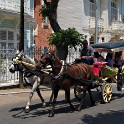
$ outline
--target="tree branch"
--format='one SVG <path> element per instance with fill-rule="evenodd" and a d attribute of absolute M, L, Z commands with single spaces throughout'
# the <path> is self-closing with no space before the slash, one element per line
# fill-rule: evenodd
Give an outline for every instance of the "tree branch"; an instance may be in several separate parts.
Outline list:
<path fill-rule="evenodd" d="M 57 21 L 57 9 L 59 0 L 51 0 L 50 4 L 49 2 L 46 1 L 48 0 L 43 0 L 45 5 L 49 8 L 49 12 L 48 16 L 50 23 L 51 26 L 54 32 L 58 32 L 59 30 L 60 29 L 61 29 Z"/>
<path fill-rule="evenodd" d="M 48 4 L 47 0 L 43 0 L 46 6 L 49 6 L 49 2 Z"/>

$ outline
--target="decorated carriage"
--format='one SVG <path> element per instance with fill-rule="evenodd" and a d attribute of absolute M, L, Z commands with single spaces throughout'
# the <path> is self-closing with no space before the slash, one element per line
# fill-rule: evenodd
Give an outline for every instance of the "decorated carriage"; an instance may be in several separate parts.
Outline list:
<path fill-rule="evenodd" d="M 99 91 L 101 95 L 102 101 L 102 102 L 106 103 L 110 102 L 110 101 L 112 97 L 112 83 L 117 83 L 117 89 L 118 91 L 122 91 L 123 87 L 124 79 L 124 74 L 123 69 L 124 71 L 124 65 L 122 68 L 122 72 L 120 73 L 118 73 L 118 68 L 114 67 L 116 68 L 112 68 L 108 66 L 107 67 L 107 62 L 94 62 L 92 66 L 93 71 L 95 75 L 96 75 L 102 80 L 97 81 L 97 84 L 101 84 L 97 86 L 96 87 L 97 91 Z M 102 53 L 106 54 L 107 53 L 112 52 L 114 53 L 119 51 L 123 51 L 124 43 L 124 42 L 110 42 L 106 43 L 102 43 L 90 45 L 94 48 L 95 52 L 99 52 L 100 54 Z M 79 100 L 83 99 L 81 98 L 86 96 L 86 91 L 83 86 L 77 85 L 74 87 L 74 91 L 75 97 Z"/>
<path fill-rule="evenodd" d="M 24 56 L 22 52 L 15 56 L 13 60 L 12 59 L 13 63 L 9 69 L 11 72 L 16 71 L 22 71 L 27 72 L 27 71 L 33 74 L 32 77 L 36 76 L 41 79 L 38 85 L 37 79 L 36 81 L 33 85 L 33 89 L 31 93 L 32 94 L 31 98 L 33 95 L 33 91 L 37 90 L 39 95 L 39 85 L 43 83 L 44 77 L 46 77 L 46 73 L 50 78 L 49 81 L 51 82 L 52 88 L 52 93 L 51 98 L 52 104 L 52 108 L 49 114 L 50 118 L 54 116 L 55 105 L 59 90 L 62 89 L 64 90 L 66 95 L 66 99 L 70 105 L 71 108 L 75 110 L 75 109 L 80 110 L 83 103 L 83 99 L 85 98 L 87 90 L 88 92 L 91 100 L 91 104 L 94 105 L 94 101 L 91 94 L 91 89 L 95 89 L 95 87 L 100 94 L 102 99 L 102 102 L 106 103 L 110 102 L 110 101 L 112 97 L 112 84 L 113 82 L 117 83 L 117 88 L 119 91 L 122 90 L 124 79 L 123 72 L 118 74 L 118 70 L 116 68 L 112 68 L 108 67 L 106 62 L 96 62 L 92 65 L 91 66 L 83 63 L 79 63 L 67 64 L 63 62 L 61 62 L 53 51 L 49 51 L 49 53 L 47 54 L 43 54 L 39 63 L 35 64 L 31 62 L 29 62 L 30 58 L 25 55 Z M 107 43 L 95 44 L 91 46 L 97 51 L 100 52 L 107 52 L 111 51 L 116 48 L 120 48 L 124 46 L 124 42 L 116 42 L 114 43 Z M 78 107 L 75 108 L 71 102 L 70 97 L 70 90 L 71 86 L 75 86 L 74 89 L 74 93 L 76 98 L 81 101 Z M 29 113 L 29 107 L 31 100 L 29 96 L 29 100 L 25 109 L 27 113 L 28 111 Z M 48 64 L 51 67 L 47 68 Z M 44 100 L 42 99 L 43 104 L 44 104 Z M 29 78 L 31 77 L 27 77 L 25 78 Z"/>

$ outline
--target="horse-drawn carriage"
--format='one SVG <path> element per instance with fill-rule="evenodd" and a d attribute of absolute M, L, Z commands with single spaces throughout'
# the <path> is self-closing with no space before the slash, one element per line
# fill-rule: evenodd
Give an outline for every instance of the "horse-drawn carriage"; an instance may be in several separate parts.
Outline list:
<path fill-rule="evenodd" d="M 122 74 L 121 73 L 119 77 L 117 75 L 117 71 L 109 68 L 106 66 L 106 62 L 97 62 L 92 65 L 92 67 L 89 65 L 83 63 L 75 64 L 76 63 L 70 64 L 66 64 L 61 62 L 57 57 L 54 52 L 50 51 L 48 54 L 43 54 L 45 55 L 41 56 L 41 60 L 37 63 L 38 70 L 37 70 L 33 60 L 29 59 L 30 58 L 22 53 L 17 53 L 10 68 L 10 72 L 28 70 L 28 73 L 32 73 L 31 77 L 25 77 L 27 78 L 32 81 L 35 79 L 32 90 L 29 97 L 29 100 L 26 107 L 26 111 L 29 110 L 29 107 L 33 93 L 36 90 L 41 99 L 41 100 L 44 104 L 44 100 L 42 97 L 39 92 L 39 85 L 41 85 L 44 79 L 45 76 L 46 78 L 46 72 L 48 77 L 49 76 L 50 76 L 50 80 L 52 85 L 52 92 L 54 97 L 52 101 L 52 108 L 49 114 L 49 116 L 54 116 L 54 113 L 55 105 L 59 90 L 61 89 L 65 90 L 66 98 L 70 105 L 71 109 L 76 109 L 72 104 L 70 100 L 70 90 L 71 86 L 75 86 L 74 91 L 76 98 L 81 100 L 81 101 L 77 109 L 80 110 L 83 103 L 83 99 L 85 98 L 86 92 L 87 90 L 89 93 L 92 105 L 94 105 L 94 102 L 91 93 L 91 89 L 92 89 L 96 88 L 99 93 L 100 91 L 102 98 L 102 102 L 106 103 L 110 102 L 112 95 L 112 82 L 116 80 L 117 84 L 120 84 L 117 86 L 122 86 L 123 78 Z M 91 46 L 94 48 L 99 48 L 100 50 L 104 49 L 103 50 L 107 49 L 108 51 L 111 49 L 124 46 L 124 45 L 123 41 L 122 43 L 118 42 L 119 43 L 108 43 L 98 44 Z M 51 72 L 49 75 L 49 68 L 47 71 L 47 65 L 50 65 Z M 117 79 L 115 78 L 116 76 L 119 78 Z M 38 66 L 39 63 L 40 66 Z M 39 80 L 39 82 L 36 81 Z"/>
<path fill-rule="evenodd" d="M 99 76 L 103 80 L 96 82 L 100 84 L 101 84 L 100 87 L 101 97 L 103 102 L 106 103 L 110 102 L 110 101 L 112 97 L 112 83 L 117 83 L 117 89 L 118 91 L 122 91 L 123 87 L 124 79 L 124 75 L 123 70 L 122 68 L 122 73 L 118 73 L 118 69 L 115 67 L 116 68 L 112 68 L 108 66 L 107 67 L 107 62 L 96 62 L 94 63 L 93 63 L 92 67 L 94 74 Z M 101 53 L 106 54 L 110 52 L 116 53 L 114 52 L 122 51 L 124 46 L 124 42 L 109 42 L 107 43 L 102 43 L 90 45 L 94 48 L 95 52 L 99 52 L 101 55 Z M 83 86 L 76 85 L 74 88 L 75 97 L 80 100 L 83 98 L 81 97 L 85 97 L 86 93 L 86 91 Z M 97 86 L 96 88 L 98 88 Z"/>

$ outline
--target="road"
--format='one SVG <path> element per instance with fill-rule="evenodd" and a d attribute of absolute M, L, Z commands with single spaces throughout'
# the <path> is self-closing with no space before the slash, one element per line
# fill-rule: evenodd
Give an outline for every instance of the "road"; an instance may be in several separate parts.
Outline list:
<path fill-rule="evenodd" d="M 58 98 L 58 101 L 55 112 L 56 113 L 54 117 L 50 118 L 48 115 L 50 108 L 51 107 L 42 108 L 38 97 L 35 93 L 32 102 L 31 109 L 30 113 L 24 113 L 24 111 L 23 110 L 26 104 L 28 97 L 28 93 L 15 94 L 1 95 L 0 96 L 0 124 L 124 124 L 124 91 L 120 92 L 116 91 L 116 86 L 117 85 L 113 84 L 113 96 L 111 102 L 106 104 L 102 104 L 98 102 L 97 103 L 98 98 L 98 94 L 97 93 L 93 91 L 93 96 L 96 102 L 97 102 L 96 106 L 91 107 L 88 94 L 87 95 L 83 106 L 81 111 L 80 112 L 71 110 L 68 104 L 65 103 L 64 98 L 64 91 L 61 91 Z M 43 96 L 45 96 L 45 100 L 48 102 L 51 91 L 42 91 Z M 77 104 L 73 95 L 73 91 L 70 92 L 72 92 L 71 99 L 73 99 L 73 102 L 76 106 Z"/>

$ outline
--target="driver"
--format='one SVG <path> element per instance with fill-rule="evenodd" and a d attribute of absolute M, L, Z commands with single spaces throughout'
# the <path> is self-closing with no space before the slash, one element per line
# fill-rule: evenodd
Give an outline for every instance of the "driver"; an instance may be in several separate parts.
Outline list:
<path fill-rule="evenodd" d="M 83 47 L 80 54 L 80 57 L 75 60 L 78 61 L 85 63 L 89 65 L 92 65 L 94 61 L 93 60 L 94 54 L 94 50 L 90 45 L 89 47 L 88 42 L 89 41 L 85 40 L 82 42 L 83 46 Z"/>

